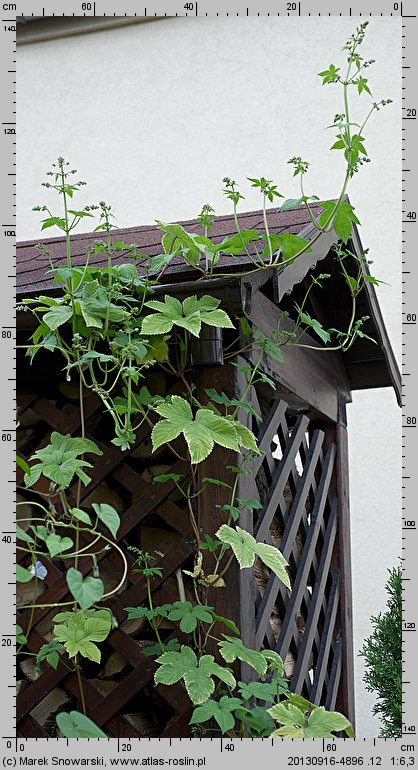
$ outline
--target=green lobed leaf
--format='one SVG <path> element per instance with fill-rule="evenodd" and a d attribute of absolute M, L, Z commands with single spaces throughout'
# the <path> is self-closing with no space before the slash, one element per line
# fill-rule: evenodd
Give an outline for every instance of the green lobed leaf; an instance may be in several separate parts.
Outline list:
<path fill-rule="evenodd" d="M 257 737 L 257 738 L 270 736 L 274 727 L 274 723 L 271 717 L 263 707 L 257 706 L 251 709 L 243 708 L 237 708 L 235 713 L 237 718 L 250 728 L 250 737 Z"/>
<path fill-rule="evenodd" d="M 305 733 L 304 729 L 295 725 L 288 725 L 276 730 L 271 733 L 271 738 L 281 738 L 285 737 L 292 738 L 305 738 Z"/>
<path fill-rule="evenodd" d="M 232 712 L 241 705 L 240 699 L 223 696 L 219 702 L 213 700 L 209 700 L 205 703 L 194 710 L 189 724 L 201 724 L 213 718 L 217 723 L 223 734 L 229 730 L 233 729 L 235 724 L 235 719 Z"/>
<path fill-rule="evenodd" d="M 333 226 L 334 231 L 346 245 L 351 235 L 352 227 L 352 223 L 361 224 L 354 213 L 354 207 L 345 201 L 342 201 L 339 205 L 335 215 Z M 321 203 L 322 212 L 319 219 L 319 222 L 322 227 L 336 210 L 336 203 L 332 201 L 328 201 Z"/>
<path fill-rule="evenodd" d="M 304 324 L 310 327 L 320 338 L 325 344 L 329 343 L 331 338 L 329 332 L 323 328 L 322 324 L 318 320 L 313 318 L 306 312 L 300 312 L 300 321 Z"/>
<path fill-rule="evenodd" d="M 259 232 L 255 230 L 244 230 L 231 237 L 227 237 L 220 243 L 215 245 L 215 250 L 220 253 L 224 253 L 232 255 L 239 255 L 245 253 L 245 248 L 250 242 L 259 240 L 260 236 Z"/>
<path fill-rule="evenodd" d="M 73 311 L 71 306 L 61 305 L 57 305 L 43 315 L 43 321 L 50 329 L 54 331 L 69 320 L 72 317 Z"/>
<path fill-rule="evenodd" d="M 53 226 L 57 226 L 61 229 L 65 229 L 66 225 L 65 220 L 62 218 L 52 216 L 54 217 L 49 217 L 43 220 L 42 221 L 41 231 L 42 230 Z"/>
<path fill-rule="evenodd" d="M 238 561 L 241 568 L 247 568 L 253 566 L 255 559 L 254 545 L 255 541 L 251 535 L 237 526 L 235 530 L 227 525 L 223 524 L 218 530 L 216 535 L 222 543 L 226 543 L 231 546 Z"/>
<path fill-rule="evenodd" d="M 284 235 L 276 236 L 280 239 L 279 244 L 276 248 L 280 248 L 285 261 L 289 262 L 294 259 L 297 254 L 303 250 L 305 254 L 312 251 L 307 240 L 299 236 L 287 233 L 282 234 Z"/>
<path fill-rule="evenodd" d="M 161 653 L 161 647 L 159 643 L 155 643 L 157 644 L 146 647 L 142 649 L 142 653 L 149 656 L 160 655 Z M 169 642 L 163 644 L 164 651 L 180 651 L 180 644 L 177 639 L 173 638 L 168 641 Z"/>
<path fill-rule="evenodd" d="M 282 727 L 274 733 L 272 737 L 284 737 L 328 738 L 335 737 L 332 733 L 344 730 L 350 738 L 354 735 L 352 727 L 348 719 L 340 713 L 327 711 L 323 706 L 319 707 L 299 696 L 289 693 L 286 701 L 273 706 L 267 711 Z"/>
<path fill-rule="evenodd" d="M 156 311 L 156 314 L 147 315 L 142 321 L 141 331 L 145 335 L 164 334 L 171 331 L 174 325 L 184 328 L 194 336 L 199 336 L 202 323 L 222 328 L 233 328 L 233 324 L 226 312 L 218 308 L 220 301 L 207 295 L 200 297 L 192 296 L 188 297 L 181 303 L 177 298 L 166 295 L 163 302 L 152 300 L 145 303 L 146 307 Z"/>
<path fill-rule="evenodd" d="M 273 546 L 263 543 L 256 543 L 255 553 L 267 567 L 269 567 L 284 584 L 287 588 L 291 588 L 290 580 L 286 569 L 287 563 L 280 551 Z"/>
<path fill-rule="evenodd" d="M 242 529 L 238 526 L 234 529 L 224 524 L 217 531 L 216 536 L 224 543 L 229 544 L 232 548 L 241 568 L 245 568 L 252 567 L 257 556 L 277 575 L 289 589 L 290 585 L 289 577 L 285 569 L 287 563 L 280 551 L 276 548 L 267 544 L 257 542 L 251 534 Z"/>
<path fill-rule="evenodd" d="M 70 485 L 75 474 L 86 484 L 90 478 L 83 472 L 82 467 L 92 467 L 90 463 L 77 458 L 85 453 L 91 453 L 99 455 L 103 454 L 94 442 L 88 439 L 59 434 L 55 430 L 51 435 L 50 443 L 45 447 L 36 451 L 32 458 L 41 461 L 36 465 L 32 466 L 24 478 L 26 486 L 31 486 L 39 479 L 41 474 L 52 481 L 61 486 L 66 487 Z"/>
<path fill-rule="evenodd" d="M 213 677 L 215 676 L 232 688 L 236 685 L 235 679 L 229 670 L 215 663 L 212 655 L 204 655 L 199 661 L 192 649 L 183 645 L 180 652 L 165 652 L 155 661 L 160 664 L 160 668 L 155 672 L 154 679 L 156 684 L 160 683 L 170 685 L 183 679 L 185 685 L 190 698 L 195 706 L 208 700 L 214 691 L 215 687 Z"/>
<path fill-rule="evenodd" d="M 297 207 L 303 203 L 303 198 L 301 197 L 297 199 L 286 199 L 283 203 L 280 208 L 280 211 L 283 212 Z"/>
<path fill-rule="evenodd" d="M 111 616 L 109 611 L 104 610 L 82 611 L 60 613 L 54 617 L 54 633 L 57 640 L 63 643 L 69 657 L 73 657 L 78 654 L 95 662 L 99 663 L 101 659 L 101 653 L 95 642 L 101 642 L 105 640 L 109 633 L 111 628 Z"/>
<path fill-rule="evenodd" d="M 237 421 L 219 415 L 206 408 L 199 408 L 194 417 L 190 406 L 187 401 L 179 396 L 172 396 L 163 403 L 153 408 L 163 419 L 156 424 L 152 432 L 152 442 L 154 451 L 160 446 L 175 439 L 182 433 L 187 443 L 192 463 L 197 465 L 210 454 L 215 444 L 236 451 L 242 446 L 258 453 L 255 437 L 250 430 Z"/>
<path fill-rule="evenodd" d="M 273 650 L 266 649 L 261 651 L 261 653 L 265 658 L 267 662 L 269 670 L 275 671 L 278 677 L 284 676 L 284 665 L 283 661 L 281 657 L 277 652 Z"/>
<path fill-rule="evenodd" d="M 277 691 L 276 685 L 273 681 L 267 683 L 254 681 L 247 684 L 239 681 L 239 692 L 244 701 L 250 700 L 253 697 L 268 702 L 273 703 L 275 699 Z"/>
<path fill-rule="evenodd" d="M 36 657 L 36 669 L 34 669 L 39 671 L 41 663 L 45 661 L 53 668 L 57 670 L 58 665 L 60 657 L 59 652 L 65 649 L 61 642 L 56 640 L 52 640 L 52 641 L 43 645 L 40 649 Z"/>
<path fill-rule="evenodd" d="M 285 703 L 276 704 L 269 709 L 268 712 L 275 721 L 279 722 L 279 724 L 287 726 L 296 726 L 303 729 L 305 725 L 305 713 L 288 701 Z"/>
<path fill-rule="evenodd" d="M 174 474 L 168 473 L 170 474 L 161 474 L 153 478 L 153 483 L 165 483 L 169 481 L 177 482 L 178 483 L 183 477 L 182 475 L 178 474 Z"/>
<path fill-rule="evenodd" d="M 231 620 L 222 616 L 220 616 L 214 613 L 212 613 L 213 615 L 213 619 L 224 624 L 226 628 L 227 628 L 234 633 L 239 634 L 240 632 L 238 628 L 235 623 Z"/>
<path fill-rule="evenodd" d="M 213 617 L 211 611 L 214 608 L 207 605 L 193 605 L 188 601 L 177 601 L 172 604 L 172 608 L 168 615 L 168 620 L 180 621 L 180 629 L 186 633 L 190 633 L 194 631 L 198 624 L 199 620 L 206 623 L 213 623 Z"/>
<path fill-rule="evenodd" d="M 322 706 L 314 709 L 309 717 L 307 726 L 305 732 L 306 737 L 333 737 L 333 732 L 337 732 L 349 729 L 351 725 L 348 719 L 340 713 L 326 711 L 324 707 Z"/>
<path fill-rule="evenodd" d="M 259 675 L 262 676 L 267 672 L 267 662 L 261 653 L 256 650 L 250 649 L 244 646 L 241 639 L 233 637 L 227 636 L 223 634 L 225 641 L 221 641 L 218 645 L 220 654 L 227 663 L 232 663 L 237 659 L 246 663 L 256 670 Z"/>

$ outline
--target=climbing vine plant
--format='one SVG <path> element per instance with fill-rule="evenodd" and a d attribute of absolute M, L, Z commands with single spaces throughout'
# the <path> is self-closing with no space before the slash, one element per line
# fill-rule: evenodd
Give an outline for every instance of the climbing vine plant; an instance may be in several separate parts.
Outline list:
<path fill-rule="evenodd" d="M 79 209 L 73 202 L 84 185 L 62 157 L 54 164 L 43 187 L 57 194 L 62 208 L 57 215 L 46 204 L 35 208 L 43 214 L 42 232 L 54 226 L 65 234 L 66 264 L 58 268 L 45 245 L 38 246 L 47 257 L 58 295 L 25 300 L 23 309 L 32 312 L 38 323 L 26 351 L 32 363 L 41 348 L 62 357 L 67 379 L 78 378 L 81 409 L 85 392 L 97 393 L 114 426 L 113 444 L 123 451 L 134 445 L 136 431 L 145 423 L 150 427 L 153 451 L 165 445 L 190 468 L 187 477 L 172 473 L 154 477 L 154 483 L 173 482 L 182 496 L 195 538 L 194 568 L 186 573 L 193 584 L 195 602 L 184 599 L 160 606 L 153 605 L 150 582 L 154 575 L 163 576 L 164 564 L 157 566 L 154 555 L 132 548 L 136 572 L 143 574 L 149 590 L 146 606 L 124 608 L 129 619 L 145 618 L 156 639 L 148 651 L 156 660 L 155 682 L 170 685 L 181 682 L 194 707 L 190 723 L 197 735 L 209 730 L 232 736 L 328 737 L 341 730 L 353 736 L 351 725 L 341 713 L 329 712 L 288 691 L 282 659 L 273 651 L 247 649 L 234 622 L 218 616 L 210 603 L 213 592 L 226 589 L 230 564 L 236 559 L 241 569 L 250 568 L 258 557 L 290 590 L 286 561 L 278 548 L 259 542 L 238 525 L 241 510 L 259 507 L 258 501 L 237 499 L 238 481 L 254 455 L 260 454 L 256 438 L 241 418 L 252 409 L 246 397 L 252 386 L 261 380 L 275 386 L 259 368 L 264 355 L 284 364 L 286 347 L 304 346 L 303 335 L 308 330 L 319 340 L 315 350 L 348 350 L 357 338 L 366 336 L 362 329 L 365 319 L 356 317 L 356 302 L 367 281 L 380 282 L 362 269 L 367 255 L 358 258 L 347 249 L 353 223 L 359 223 L 353 207 L 344 199 L 348 184 L 362 164 L 369 162 L 364 134 L 369 118 L 392 100 L 372 101 L 361 123 L 351 119 L 349 94 L 355 90 L 363 101 L 372 94 L 366 71 L 373 63 L 359 54 L 368 22 L 363 22 L 343 47 L 347 60 L 344 70 L 332 64 L 320 74 L 323 84 L 342 87 L 343 107 L 328 127 L 337 133 L 331 149 L 341 152 L 346 170 L 338 199 L 322 203 L 319 219 L 310 204 L 319 198 L 305 193 L 304 182 L 310 164 L 298 156 L 288 160 L 300 182 L 300 198 L 286 200 L 272 180 L 262 177 L 248 180 L 260 192 L 264 221 L 264 230 L 241 230 L 236 212 L 243 196 L 235 180 L 224 178 L 224 194 L 231 204 L 237 233 L 215 244 L 210 235 L 215 215 L 210 205 L 204 205 L 198 218 L 202 234 L 187 232 L 181 225 L 158 222 L 162 235 L 162 253 L 152 258 L 138 252 L 137 246 L 111 238 L 115 226 L 112 208 L 105 201 Z M 29 654 L 26 647 L 36 607 L 50 606 L 36 600 L 38 583 L 46 577 L 45 559 L 72 560 L 65 577 L 71 599 L 56 605 L 53 640 L 42 646 L 36 657 L 36 666 L 66 666 L 78 676 L 80 711 L 59 714 L 56 722 L 64 737 L 105 736 L 88 717 L 81 675 L 82 660 L 101 661 L 100 646 L 116 623 L 109 608 L 100 604 L 118 591 L 128 572 L 127 559 L 115 540 L 121 523 L 118 512 L 104 500 L 93 505 L 94 516 L 81 508 L 82 487 L 90 482 L 89 470 L 101 449 L 85 435 L 85 418 L 81 410 L 81 435 L 76 437 L 53 432 L 48 445 L 36 451 L 27 464 L 19 457 L 27 490 L 43 478 L 50 484 L 42 502 L 30 503 L 40 515 L 20 520 L 17 532 L 18 549 L 26 554 L 26 566 L 17 565 L 17 581 L 33 583 L 33 602 L 21 608 L 31 610 L 27 629 L 17 628 L 17 654 Z M 310 250 L 315 241 L 333 228 L 339 239 L 334 255 L 352 302 L 351 318 L 346 329 L 326 329 L 305 310 L 312 287 L 331 278 L 326 274 L 313 278 L 300 306 L 296 307 L 293 328 L 268 337 L 252 330 L 243 318 L 241 324 L 250 347 L 258 353 L 254 364 L 243 369 L 245 388 L 238 401 L 208 388 L 205 403 L 199 403 L 193 378 L 190 347 L 206 326 L 234 330 L 233 321 L 211 294 L 191 294 L 182 301 L 166 294 L 162 300 L 153 296 L 173 258 L 180 259 L 207 280 L 220 275 L 221 257 L 247 256 L 247 274 L 274 269 L 279 272 Z M 300 236 L 270 232 L 266 206 L 281 199 L 281 212 L 304 204 L 316 233 L 309 242 Z M 213 538 L 200 530 L 195 507 L 200 494 L 211 484 L 226 486 L 231 500 L 222 509 L 224 520 Z M 233 451 L 240 458 L 237 467 L 230 466 L 230 484 L 215 478 L 201 478 L 199 467 L 217 445 Z M 89 249 L 83 266 L 73 265 L 71 235 L 79 223 L 96 217 L 98 238 Z M 97 556 L 106 548 L 118 552 L 121 564 L 120 582 L 113 590 L 105 592 Z M 145 383 L 148 368 L 158 366 L 178 380 L 176 395 L 151 394 Z M 175 637 L 164 643 L 159 631 L 163 618 L 172 621 L 192 642 L 182 646 Z M 237 682 L 231 666 L 239 660 L 253 669 L 255 682 Z M 246 349 L 238 342 L 231 345 L 227 360 Z M 79 560 L 91 560 L 91 574 L 84 578 Z M 105 254 L 106 267 L 95 267 L 94 256 Z M 357 258 L 357 271 L 350 275 L 345 265 Z M 69 488 L 76 484 L 75 504 L 70 502 Z M 217 647 L 216 658 L 207 651 L 209 641 Z"/>

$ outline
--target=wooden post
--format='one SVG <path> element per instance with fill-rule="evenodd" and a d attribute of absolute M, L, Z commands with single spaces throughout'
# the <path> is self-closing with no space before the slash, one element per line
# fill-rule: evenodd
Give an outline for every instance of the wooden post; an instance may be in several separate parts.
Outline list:
<path fill-rule="evenodd" d="M 338 552 L 341 574 L 341 590 L 340 607 L 342 631 L 342 665 L 340 685 L 337 697 L 336 708 L 347 716 L 354 728 L 355 726 L 354 681 L 352 600 L 351 557 L 350 528 L 348 448 L 346 413 L 345 401 L 340 398 L 338 421 L 335 428 L 335 438 L 337 446 L 336 475 L 336 484 L 339 503 Z"/>
<path fill-rule="evenodd" d="M 225 513 L 218 507 L 230 503 L 230 490 L 226 487 L 209 484 L 204 492 L 197 498 L 198 516 L 198 526 L 203 534 L 209 534 L 213 539 L 218 529 L 225 520 Z M 240 619 L 239 564 L 234 559 L 225 576 L 226 587 L 214 588 L 210 589 L 208 596 L 208 604 L 214 606 L 216 614 L 231 619 L 240 628 Z M 208 399 L 204 389 L 214 388 L 219 392 L 223 391 L 230 397 L 236 397 L 236 377 L 229 367 L 222 367 L 210 368 L 204 367 L 199 371 L 198 380 L 198 398 L 201 403 L 205 403 Z M 215 478 L 230 485 L 233 478 L 231 471 L 227 469 L 227 465 L 236 465 L 237 459 L 235 453 L 216 445 L 210 455 L 199 466 L 199 473 L 200 483 L 206 477 Z M 214 655 L 217 650 L 217 644 L 209 639 L 208 652 Z M 216 624 L 214 628 L 215 637 L 226 630 L 221 624 Z M 221 564 L 221 570 L 225 565 L 232 551 L 228 551 Z M 205 562 L 210 564 L 210 559 L 206 550 L 205 555 Z M 209 571 L 209 567 L 204 571 Z"/>
<path fill-rule="evenodd" d="M 239 569 L 240 617 L 238 625 L 241 631 L 241 638 L 244 645 L 249 648 L 255 649 L 256 625 L 256 584 L 253 568 Z M 257 497 L 255 476 L 253 472 L 239 477 L 237 495 L 238 499 L 252 499 Z M 254 535 L 253 514 L 246 508 L 240 513 L 239 526 L 251 534 Z M 255 670 L 243 662 L 241 666 L 241 674 L 243 681 L 249 682 L 257 678 Z M 243 373 L 236 369 L 237 394 L 239 399 L 245 388 L 246 382 Z M 240 421 L 250 429 L 252 428 L 251 414 L 240 409 L 239 416 Z M 247 461 L 246 469 L 254 471 L 253 464 Z M 243 358 L 238 358 L 237 362 L 242 365 L 246 363 Z M 246 400 L 251 402 L 251 390 Z"/>
<path fill-rule="evenodd" d="M 209 593 L 208 603 L 214 606 L 217 614 L 232 620 L 240 630 L 243 643 L 253 648 L 255 635 L 255 583 L 252 569 L 240 570 L 238 563 L 234 558 L 225 576 L 226 588 L 212 588 Z M 206 490 L 198 498 L 198 524 L 202 532 L 214 537 L 221 524 L 225 522 L 225 512 L 218 507 L 230 503 L 230 490 L 224 487 L 209 484 Z M 224 391 L 229 397 L 239 398 L 245 386 L 244 377 L 235 368 L 225 367 L 204 368 L 199 372 L 198 385 L 198 398 L 203 404 L 207 399 L 205 389 L 214 388 L 219 392 Z M 235 476 L 226 466 L 237 466 L 241 460 L 237 454 L 221 447 L 215 447 L 207 459 L 199 465 L 199 476 L 201 480 L 206 477 L 216 478 L 229 484 L 234 482 Z M 239 478 L 236 498 L 254 498 L 254 479 L 252 475 L 243 475 Z M 252 515 L 247 509 L 241 516 L 239 523 L 242 528 L 252 532 Z M 214 627 L 214 635 L 225 632 L 225 628 L 220 624 Z M 221 570 L 233 552 L 228 550 L 221 564 Z M 213 643 L 208 651 L 215 655 L 217 644 Z M 241 412 L 240 419 L 245 423 L 249 415 Z"/>

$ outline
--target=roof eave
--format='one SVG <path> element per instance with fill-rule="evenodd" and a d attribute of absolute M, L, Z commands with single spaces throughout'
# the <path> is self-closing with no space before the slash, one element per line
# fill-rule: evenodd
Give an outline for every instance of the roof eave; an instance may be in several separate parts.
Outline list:
<path fill-rule="evenodd" d="M 389 378 L 387 385 L 392 384 L 397 398 L 398 405 L 402 408 L 402 380 L 400 371 L 391 345 L 377 297 L 374 285 L 367 281 L 364 286 L 365 295 L 367 299 L 368 311 L 375 327 L 375 332 L 379 346 L 383 354 Z M 359 256 L 364 253 L 357 225 L 353 224 L 351 239 L 354 253 Z M 354 387 L 354 389 L 359 389 L 366 386 L 363 386 L 361 377 Z M 370 275 L 367 265 L 363 264 L 363 269 L 364 273 Z"/>

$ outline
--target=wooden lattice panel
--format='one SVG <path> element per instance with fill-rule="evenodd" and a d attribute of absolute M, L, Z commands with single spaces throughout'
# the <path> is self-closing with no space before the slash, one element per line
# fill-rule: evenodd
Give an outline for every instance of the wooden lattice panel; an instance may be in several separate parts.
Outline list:
<path fill-rule="evenodd" d="M 258 561 L 253 572 L 231 565 L 226 590 L 213 591 L 210 600 L 219 614 L 236 620 L 244 642 L 248 647 L 275 649 L 284 659 L 291 689 L 329 708 L 336 707 L 344 676 L 343 603 L 345 599 L 337 527 L 340 509 L 335 469 L 338 451 L 335 428 L 330 424 L 313 424 L 305 414 L 292 414 L 283 400 L 267 400 L 265 392 L 252 390 L 249 397 L 259 418 L 243 415 L 256 434 L 263 454 L 253 460 L 254 475 L 240 477 L 237 497 L 260 499 L 261 510 L 243 512 L 240 525 L 254 534 L 257 540 L 279 546 L 288 562 L 292 588 L 290 592 Z M 187 475 L 189 468 L 162 449 L 151 456 L 150 427 L 143 423 L 129 452 L 122 452 L 111 444 L 112 426 L 95 394 L 83 399 L 87 434 L 103 451 L 90 470 L 91 483 L 82 490 L 80 505 L 88 511 L 93 502 L 111 502 L 122 516 L 117 539 L 130 568 L 125 583 L 109 603 L 118 624 L 103 645 L 102 664 L 83 663 L 82 677 L 89 716 L 112 737 L 189 736 L 190 702 L 182 686 L 154 687 L 153 678 L 156 666 L 143 648 L 156 641 L 148 626 L 134 627 L 123 608 L 146 604 L 146 581 L 132 571 L 133 561 L 128 545 L 155 552 L 164 575 L 152 578 L 152 594 L 155 605 L 179 599 L 176 570 L 192 567 L 195 545 L 184 503 L 172 482 L 152 484 L 152 477 L 168 471 Z M 20 689 L 17 701 L 18 731 L 21 736 L 36 737 L 54 735 L 55 721 L 51 703 L 59 708 L 80 708 L 77 677 L 60 664 L 57 671 L 45 666 L 36 680 L 24 656 L 19 656 L 18 676 Z M 49 441 L 51 430 L 80 435 L 80 411 L 76 396 L 71 397 L 61 377 L 47 380 L 43 396 L 28 392 L 20 397 L 19 452 L 26 458 Z M 219 506 L 230 501 L 225 488 L 210 486 L 199 498 L 199 526 L 213 537 L 222 519 Z M 38 602 L 53 605 L 70 599 L 64 573 L 71 563 L 42 559 L 49 570 Z M 238 397 L 245 385 L 238 370 L 235 379 L 223 367 L 199 373 L 199 390 L 214 386 Z M 54 608 L 35 609 L 28 647 L 35 654 L 45 642 L 50 641 Z M 200 474 L 230 480 L 228 465 L 235 462 L 228 451 L 218 447 L 201 466 Z M 121 559 L 115 551 L 99 554 L 101 576 L 108 591 L 121 572 Z M 189 640 L 168 624 L 162 631 L 165 641 L 174 635 L 187 644 Z M 26 630 L 31 611 L 18 609 L 18 623 Z M 78 569 L 86 576 L 92 567 L 90 559 L 80 559 Z M 49 485 L 41 480 L 29 500 L 36 500 L 36 490 L 46 493 Z M 254 678 L 254 671 L 243 665 L 240 677 L 244 679 Z M 76 485 L 70 492 L 70 502 L 76 504 Z M 28 557 L 19 552 L 18 560 L 25 564 Z"/>
<path fill-rule="evenodd" d="M 150 456 L 149 426 L 142 426 L 137 433 L 135 445 L 124 453 L 103 439 L 103 434 L 113 436 L 106 423 L 102 405 L 94 395 L 85 399 L 85 414 L 89 438 L 95 441 L 103 452 L 90 471 L 91 483 L 82 489 L 80 504 L 88 510 L 93 500 L 113 503 L 122 517 L 117 540 L 131 569 L 134 560 L 127 547 L 133 545 L 155 553 L 163 574 L 162 578 L 155 576 L 151 582 L 153 601 L 158 604 L 179 599 L 176 571 L 183 566 L 190 566 L 194 545 L 187 514 L 181 509 L 173 483 L 152 484 L 152 469 L 163 462 Z M 113 630 L 103 646 L 103 660 L 100 665 L 87 661 L 83 667 L 82 680 L 90 717 L 111 736 L 187 736 L 191 710 L 189 702 L 180 686 L 168 687 L 152 685 L 156 666 L 152 658 L 144 654 L 143 648 L 155 642 L 152 633 L 144 627 L 132 629 L 132 622 L 126 619 L 125 607 L 141 605 L 146 601 L 147 587 L 144 578 L 130 570 L 122 589 L 107 602 L 119 626 Z M 28 737 L 43 737 L 54 734 L 54 721 L 47 712 L 61 702 L 79 708 L 77 676 L 60 663 L 57 672 L 48 666 L 42 667 L 41 674 L 35 679 L 30 658 L 19 657 L 18 677 L 20 690 L 17 700 L 18 734 Z M 55 399 L 34 395 L 21 396 L 19 417 L 21 424 L 19 442 L 21 456 L 28 456 L 47 443 L 52 429 L 64 433 L 77 433 L 80 429 L 80 413 L 77 403 L 72 404 L 61 397 L 58 388 Z M 51 605 L 70 600 L 64 572 L 72 562 L 41 558 L 48 571 L 38 602 Z M 52 618 L 57 610 L 46 607 L 35 610 L 27 647 L 36 654 L 44 643 L 51 640 Z M 121 557 L 115 552 L 102 552 L 97 557 L 106 589 L 112 588 L 122 573 Z M 18 599 L 17 622 L 26 630 L 31 614 L 31 609 L 19 609 L 19 604 L 30 604 L 31 598 L 26 594 Z M 91 570 L 92 560 L 80 558 L 78 568 L 85 576 Z M 170 457 L 170 470 L 187 474 L 187 468 L 180 462 L 173 464 Z M 162 630 L 163 637 L 181 636 L 174 627 Z M 106 667 L 111 668 L 116 659 L 115 674 L 106 676 Z M 28 556 L 19 551 L 17 559 L 25 565 Z M 24 493 L 28 500 L 36 500 L 36 484 L 33 493 Z M 71 503 L 75 503 L 76 489 L 76 485 L 69 493 Z M 46 492 L 48 487 L 41 482 L 37 491 Z"/>
<path fill-rule="evenodd" d="M 255 645 L 257 649 L 266 648 L 275 649 L 285 661 L 291 689 L 318 704 L 334 707 L 341 673 L 341 647 L 339 614 L 340 572 L 335 556 L 338 514 L 338 501 L 332 484 L 337 450 L 336 443 L 328 441 L 324 430 L 311 428 L 307 415 L 290 416 L 285 401 L 276 401 L 259 428 L 259 444 L 265 454 L 255 460 L 256 486 L 262 506 L 254 522 L 254 535 L 259 542 L 266 542 L 278 546 L 288 562 L 292 588 L 290 593 L 274 574 L 259 562 L 255 568 L 258 591 L 255 607 Z M 260 411 L 256 395 L 252 399 Z"/>

